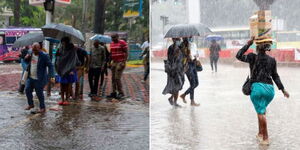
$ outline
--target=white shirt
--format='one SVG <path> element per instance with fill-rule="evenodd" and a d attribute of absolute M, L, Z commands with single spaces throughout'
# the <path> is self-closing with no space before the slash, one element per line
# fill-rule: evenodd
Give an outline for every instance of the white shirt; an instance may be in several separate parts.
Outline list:
<path fill-rule="evenodd" d="M 142 45 L 141 47 L 143 51 L 144 50 L 148 47 L 149 47 L 149 42 L 147 41 L 145 41 Z"/>
<path fill-rule="evenodd" d="M 31 63 L 30 72 L 30 76 L 32 79 L 36 79 L 37 81 L 37 69 L 38 57 L 40 57 L 33 54 L 32 55 Z"/>

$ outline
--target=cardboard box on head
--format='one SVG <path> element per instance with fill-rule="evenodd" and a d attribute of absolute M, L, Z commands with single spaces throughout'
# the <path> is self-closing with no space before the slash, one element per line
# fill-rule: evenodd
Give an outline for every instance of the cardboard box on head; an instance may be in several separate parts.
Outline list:
<path fill-rule="evenodd" d="M 256 11 L 254 15 L 250 17 L 250 37 L 255 36 L 255 39 L 259 39 L 272 38 L 272 24 L 271 11 L 269 10 L 262 10 L 260 11 Z"/>

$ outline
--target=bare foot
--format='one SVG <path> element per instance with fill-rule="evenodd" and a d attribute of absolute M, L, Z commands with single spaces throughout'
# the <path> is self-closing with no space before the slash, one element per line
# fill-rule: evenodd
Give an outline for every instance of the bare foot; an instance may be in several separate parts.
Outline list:
<path fill-rule="evenodd" d="M 185 96 L 187 95 L 183 94 L 179 96 L 182 98 L 182 99 L 184 103 L 187 103 L 185 99 Z"/>
<path fill-rule="evenodd" d="M 270 143 L 268 139 L 260 141 L 260 145 L 264 145 L 268 146 Z"/>
<path fill-rule="evenodd" d="M 263 141 L 263 135 L 259 134 L 257 135 L 256 136 L 256 137 L 259 142 Z"/>
<path fill-rule="evenodd" d="M 192 105 L 190 106 L 195 106 L 196 107 L 201 105 L 194 102 L 190 104 Z"/>

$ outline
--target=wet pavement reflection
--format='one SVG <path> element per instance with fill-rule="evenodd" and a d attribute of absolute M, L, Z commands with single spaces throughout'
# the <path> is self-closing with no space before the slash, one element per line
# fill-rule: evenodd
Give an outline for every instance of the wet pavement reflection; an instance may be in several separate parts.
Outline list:
<path fill-rule="evenodd" d="M 151 94 L 151 149 L 155 150 L 158 149 L 221 149 L 229 150 L 236 149 L 262 149 L 277 150 L 288 149 L 296 150 L 300 148 L 300 100 L 300 78 L 294 75 L 300 74 L 300 68 L 278 67 L 278 71 L 284 85 L 291 95 L 290 99 L 285 99 L 282 94 L 275 86 L 276 92 L 275 98 L 269 106 L 267 112 L 267 116 L 269 136 L 271 142 L 270 146 L 260 146 L 255 137 L 258 130 L 257 116 L 249 98 L 242 94 L 241 87 L 244 82 L 249 71 L 247 67 L 234 67 L 230 65 L 221 65 L 218 67 L 219 73 L 212 73 L 209 66 L 205 63 L 203 72 L 198 73 L 199 79 L 199 85 L 195 91 L 195 100 L 201 104 L 199 107 L 192 107 L 188 104 L 184 104 L 180 98 L 178 103 L 183 107 L 179 108 L 174 108 L 170 106 L 167 99 L 170 95 L 161 95 L 162 91 L 166 83 L 167 76 L 163 69 L 163 64 L 159 63 L 152 63 Z M 188 87 L 188 82 L 186 78 L 184 87 L 180 94 L 184 92 Z"/>
<path fill-rule="evenodd" d="M 41 150 L 45 149 L 50 150 L 70 149 L 79 150 L 119 149 L 141 150 L 149 148 L 149 109 L 148 104 L 140 101 L 134 101 L 129 99 L 115 104 L 103 101 L 99 102 L 94 102 L 86 99 L 83 101 L 72 101 L 72 105 L 63 107 L 56 105 L 56 100 L 58 93 L 54 93 L 46 102 L 48 110 L 46 114 L 31 114 L 30 111 L 24 111 L 23 109 L 26 105 L 26 100 L 25 96 L 21 96 L 14 92 L 0 92 L 0 106 L 1 110 L 0 123 L 0 149 L 8 150 L 23 149 Z"/>

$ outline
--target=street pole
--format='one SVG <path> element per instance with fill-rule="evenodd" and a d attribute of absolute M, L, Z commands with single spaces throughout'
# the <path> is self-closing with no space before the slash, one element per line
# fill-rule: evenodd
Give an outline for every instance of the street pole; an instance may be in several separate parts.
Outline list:
<path fill-rule="evenodd" d="M 51 22 L 52 17 L 52 13 L 50 11 L 46 11 L 46 24 L 50 24 Z M 50 51 L 50 49 L 49 49 L 50 47 L 49 48 L 50 45 L 49 41 L 45 40 L 44 41 L 45 45 L 45 49 L 49 50 L 49 53 Z M 49 54 L 52 55 L 50 53 Z"/>
<path fill-rule="evenodd" d="M 55 2 L 55 0 L 47 0 L 44 2 L 44 6 L 46 13 L 46 24 L 50 24 L 52 19 L 52 16 L 54 12 Z M 44 40 L 45 46 L 44 44 L 45 49 L 47 49 L 48 50 L 51 62 L 52 62 L 52 44 L 50 47 L 50 42 L 46 40 Z M 47 92 L 47 96 L 51 96 L 51 83 L 48 83 Z"/>

